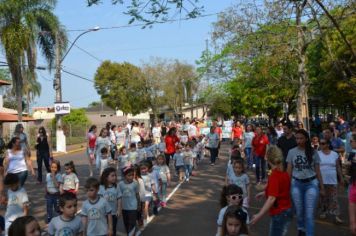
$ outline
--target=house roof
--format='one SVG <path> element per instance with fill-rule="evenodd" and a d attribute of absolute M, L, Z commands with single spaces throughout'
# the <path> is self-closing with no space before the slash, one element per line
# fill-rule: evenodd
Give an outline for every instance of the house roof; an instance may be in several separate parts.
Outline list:
<path fill-rule="evenodd" d="M 4 80 L 0 80 L 0 86 L 5 85 L 11 85 L 11 82 Z"/>
<path fill-rule="evenodd" d="M 13 114 L 11 114 L 0 112 L 0 122 L 18 122 L 18 116 Z M 24 122 L 33 121 L 34 121 L 34 119 L 30 117 L 23 116 L 22 118 Z"/>
<path fill-rule="evenodd" d="M 4 107 L 0 107 L 0 113 L 4 113 L 17 115 L 18 114 L 17 110 L 9 108 Z M 28 113 L 24 112 L 22 114 L 26 115 Z"/>
<path fill-rule="evenodd" d="M 99 113 L 104 112 L 111 112 L 115 113 L 116 111 L 113 109 L 109 107 L 104 104 L 100 104 L 98 105 L 84 109 L 87 111 L 85 112 L 93 112 L 91 113 L 95 112 Z"/>

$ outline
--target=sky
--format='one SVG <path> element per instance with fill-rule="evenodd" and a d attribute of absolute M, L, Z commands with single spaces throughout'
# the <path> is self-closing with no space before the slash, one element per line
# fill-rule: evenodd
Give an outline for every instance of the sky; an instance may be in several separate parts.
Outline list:
<path fill-rule="evenodd" d="M 148 62 L 151 57 L 159 57 L 171 59 L 176 59 L 193 64 L 201 55 L 206 46 L 206 40 L 210 38 L 210 33 L 212 29 L 212 23 L 217 20 L 217 15 L 201 18 L 178 22 L 154 25 L 152 29 L 137 27 L 103 30 L 88 33 L 79 38 L 76 45 L 92 54 L 94 58 L 75 47 L 72 48 L 63 62 L 64 69 L 93 81 L 95 72 L 103 60 L 110 60 L 116 62 L 128 62 L 138 66 L 144 61 Z M 102 0 L 102 4 L 87 7 L 87 0 L 59 0 L 55 12 L 68 32 L 68 37 L 71 42 L 82 32 L 72 30 L 93 28 L 97 26 L 106 27 L 127 25 L 130 18 L 124 14 L 125 8 L 120 5 L 112 5 L 110 0 Z M 67 74 L 62 73 L 62 100 L 70 102 L 72 107 L 85 107 L 92 102 L 100 100 L 93 83 Z M 54 105 L 55 92 L 53 88 L 53 81 L 54 73 L 50 74 L 45 71 L 38 71 L 38 78 L 42 86 L 41 96 L 37 98 L 32 107 Z M 233 4 L 234 0 L 199 0 L 200 4 L 204 6 L 204 14 L 217 13 L 222 11 Z M 46 65 L 44 58 L 39 58 L 38 65 Z"/>

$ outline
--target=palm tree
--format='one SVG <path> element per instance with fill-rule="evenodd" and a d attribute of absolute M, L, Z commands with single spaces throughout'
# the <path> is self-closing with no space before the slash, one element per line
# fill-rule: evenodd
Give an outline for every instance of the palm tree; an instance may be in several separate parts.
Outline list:
<path fill-rule="evenodd" d="M 66 41 L 65 35 L 61 29 L 59 21 L 57 17 L 52 13 L 56 4 L 56 0 L 2 0 L 0 3 L 0 40 L 6 56 L 13 82 L 13 87 L 16 95 L 18 115 L 19 121 L 22 121 L 22 104 L 24 80 L 27 78 L 33 78 L 30 80 L 35 81 L 35 75 L 37 52 L 36 48 L 38 47 L 48 63 L 48 66 L 51 70 L 55 57 L 55 50 L 56 42 L 55 38 L 56 32 L 62 32 L 59 34 L 65 38 L 62 42 Z"/>
<path fill-rule="evenodd" d="M 36 76 L 32 76 L 34 75 L 31 73 L 30 74 L 28 69 L 25 77 L 24 75 L 23 94 L 27 97 L 25 98 L 26 102 L 26 112 L 29 113 L 30 104 L 33 102 L 35 97 L 40 96 L 41 92 L 41 85 Z"/>

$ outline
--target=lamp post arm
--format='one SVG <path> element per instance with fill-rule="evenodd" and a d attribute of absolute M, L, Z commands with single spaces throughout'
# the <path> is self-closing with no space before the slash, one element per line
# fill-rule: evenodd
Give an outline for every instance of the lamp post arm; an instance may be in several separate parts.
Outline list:
<path fill-rule="evenodd" d="M 94 30 L 91 29 L 89 30 L 88 30 L 78 35 L 72 43 L 69 48 L 66 52 L 65 54 L 60 61 L 61 64 L 63 62 L 65 58 L 68 54 L 78 39 L 83 35 L 92 31 Z"/>

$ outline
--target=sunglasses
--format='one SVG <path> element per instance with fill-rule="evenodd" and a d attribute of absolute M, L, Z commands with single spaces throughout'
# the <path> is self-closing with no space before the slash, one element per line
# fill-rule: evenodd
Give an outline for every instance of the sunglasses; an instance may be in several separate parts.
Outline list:
<path fill-rule="evenodd" d="M 233 200 L 239 199 L 240 201 L 242 199 L 242 195 L 238 194 L 234 194 L 236 195 L 230 195 L 230 199 Z"/>

